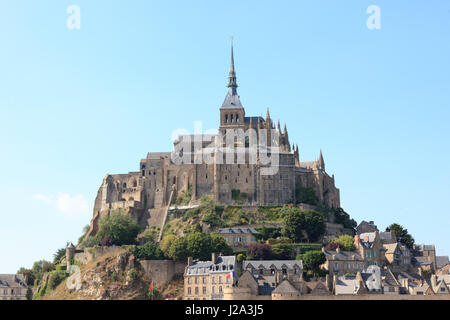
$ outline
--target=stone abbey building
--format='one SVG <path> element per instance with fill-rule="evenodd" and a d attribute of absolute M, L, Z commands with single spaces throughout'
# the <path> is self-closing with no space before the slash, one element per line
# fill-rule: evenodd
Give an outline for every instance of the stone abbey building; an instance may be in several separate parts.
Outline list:
<path fill-rule="evenodd" d="M 139 164 L 139 170 L 125 174 L 108 174 L 104 179 L 96 197 L 89 235 L 95 235 L 99 218 L 115 209 L 124 209 L 142 225 L 162 225 L 164 212 L 182 191 L 191 193 L 191 204 L 196 203 L 203 196 L 210 196 L 213 201 L 229 204 L 235 203 L 238 194 L 240 203 L 250 205 L 281 205 L 296 201 L 296 188 L 314 188 L 318 199 L 330 207 L 340 207 L 339 189 L 335 187 L 334 177 L 326 173 L 322 151 L 316 161 L 300 161 L 298 147 L 290 142 L 286 125 L 282 131 L 279 121 L 276 127 L 268 111 L 265 119 L 259 116 L 247 116 L 238 94 L 233 52 L 231 45 L 231 65 L 229 71 L 228 91 L 224 101 L 219 110 L 220 125 L 216 135 L 182 135 L 174 143 L 174 151 L 168 152 L 149 153 Z M 225 161 L 222 147 L 227 145 L 218 138 L 226 135 L 232 130 L 252 133 L 233 143 L 234 147 L 244 149 L 243 154 L 244 161 L 239 162 L 236 155 L 233 162 Z M 257 153 L 256 159 L 250 156 L 254 150 L 258 152 L 265 151 L 272 157 L 276 156 L 276 170 L 269 174 L 263 172 L 268 166 Z M 198 161 L 197 155 L 208 146 L 212 154 L 209 161 Z M 174 152 L 195 161 L 174 163 Z M 180 148 L 182 143 L 189 140 L 200 141 L 193 143 L 189 150 Z M 271 155 L 271 147 L 277 145 L 277 152 Z M 255 145 L 255 149 L 251 150 L 247 147 Z"/>

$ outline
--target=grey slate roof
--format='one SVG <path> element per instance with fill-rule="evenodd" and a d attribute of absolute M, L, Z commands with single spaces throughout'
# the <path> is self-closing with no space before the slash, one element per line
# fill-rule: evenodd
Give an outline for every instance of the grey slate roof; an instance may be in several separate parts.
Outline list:
<path fill-rule="evenodd" d="M 0 274 L 0 288 L 26 288 L 27 286 L 25 283 L 25 278 L 23 274 Z"/>
<path fill-rule="evenodd" d="M 245 117 L 244 120 L 245 123 L 250 123 L 250 119 L 253 124 L 255 124 L 259 121 L 258 120 L 262 123 L 266 122 L 265 121 L 261 116 L 253 116 L 249 117 Z"/>
<path fill-rule="evenodd" d="M 449 263 L 449 257 L 447 256 L 436 256 L 436 268 L 439 269 L 443 267 L 448 263 Z"/>
<path fill-rule="evenodd" d="M 289 270 L 293 270 L 295 265 L 301 269 L 303 269 L 302 261 L 300 260 L 247 260 L 243 262 L 244 270 L 245 268 L 246 270 L 249 265 L 253 266 L 253 268 L 257 269 L 261 266 L 265 269 L 270 269 L 273 265 L 277 270 L 281 270 L 283 266 L 287 266 L 285 267 Z"/>
<path fill-rule="evenodd" d="M 344 261 L 364 261 L 364 260 L 359 253 L 350 251 L 339 251 L 341 252 L 334 251 L 324 250 L 324 254 L 326 255 L 327 260 Z"/>
<path fill-rule="evenodd" d="M 280 294 L 285 293 L 299 293 L 299 291 L 286 279 L 285 279 L 271 292 Z"/>
<path fill-rule="evenodd" d="M 418 245 L 414 245 L 414 249 L 417 251 L 431 251 L 435 250 L 435 246 L 433 245 L 428 245 L 420 244 Z"/>
<path fill-rule="evenodd" d="M 221 109 L 228 109 L 243 108 L 239 98 L 239 95 L 235 94 L 233 94 L 233 92 L 232 88 L 229 88 L 228 92 L 223 103 L 221 107 Z"/>
<path fill-rule="evenodd" d="M 395 286 L 399 287 L 400 285 L 399 283 L 393 274 L 390 269 L 383 269 L 381 270 L 382 282 L 383 286 Z"/>
<path fill-rule="evenodd" d="M 411 260 L 412 263 L 417 266 L 427 265 L 431 265 L 433 263 L 430 261 L 426 261 L 426 258 L 424 257 L 420 257 L 420 256 L 418 257 L 413 257 Z"/>
<path fill-rule="evenodd" d="M 389 240 L 393 237 L 391 237 L 391 233 L 389 232 L 380 232 L 379 234 L 381 239 L 384 240 Z"/>
<path fill-rule="evenodd" d="M 236 227 L 232 228 L 219 228 L 218 233 L 221 234 L 258 234 L 258 232 L 253 228 L 245 228 Z"/>
<path fill-rule="evenodd" d="M 354 277 L 344 276 L 339 276 L 341 277 L 337 277 L 336 282 L 335 291 L 337 295 L 348 294 L 356 294 L 356 293 L 360 287 L 360 282 L 353 276 Z"/>
<path fill-rule="evenodd" d="M 381 290 L 381 272 L 380 267 L 374 265 L 370 265 L 365 271 L 361 273 L 362 278 L 363 278 L 366 288 L 370 291 L 377 291 Z"/>
<path fill-rule="evenodd" d="M 212 273 L 218 273 L 229 272 L 234 271 L 234 267 L 236 262 L 236 256 L 218 256 L 215 265 L 210 261 L 194 261 L 192 265 L 188 266 L 186 270 L 186 275 L 206 275 Z"/>

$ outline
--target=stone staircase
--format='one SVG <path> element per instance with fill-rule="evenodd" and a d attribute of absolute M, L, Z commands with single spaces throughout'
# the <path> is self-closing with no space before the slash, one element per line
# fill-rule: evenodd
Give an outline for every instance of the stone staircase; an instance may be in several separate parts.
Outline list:
<path fill-rule="evenodd" d="M 158 244 L 161 240 L 163 232 L 163 230 L 167 217 L 172 199 L 175 191 L 173 188 L 170 194 L 168 202 L 166 207 L 165 210 L 163 218 L 163 222 L 161 226 L 160 232 L 158 238 L 158 242 L 157 240 Z"/>

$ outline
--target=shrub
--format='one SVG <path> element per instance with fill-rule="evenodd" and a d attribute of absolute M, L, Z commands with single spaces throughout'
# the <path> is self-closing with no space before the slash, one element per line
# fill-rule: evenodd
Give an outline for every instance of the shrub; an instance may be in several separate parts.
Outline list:
<path fill-rule="evenodd" d="M 210 211 L 203 217 L 202 222 L 207 224 L 211 226 L 212 227 L 219 227 L 223 226 L 223 222 L 215 211 Z"/>
<path fill-rule="evenodd" d="M 201 210 L 198 206 L 197 208 L 193 208 L 186 211 L 182 218 L 182 221 L 187 221 L 188 219 L 198 217 L 199 214 Z"/>
<path fill-rule="evenodd" d="M 275 257 L 280 260 L 290 260 L 294 258 L 295 253 L 291 244 L 285 244 L 281 243 L 279 244 L 273 245 L 272 249 Z"/>
<path fill-rule="evenodd" d="M 332 243 L 337 244 L 342 250 L 347 251 L 354 251 L 355 249 L 354 243 L 354 239 L 352 236 L 348 235 L 343 235 L 329 242 Z"/>
<path fill-rule="evenodd" d="M 99 228 L 97 236 L 98 239 L 101 239 L 109 237 L 113 239 L 115 244 L 119 245 L 130 244 L 134 244 L 139 231 L 139 227 L 137 224 L 129 215 L 121 213 L 120 211 L 113 211 L 111 215 L 102 217 L 99 222 Z"/>
<path fill-rule="evenodd" d="M 157 244 L 153 242 L 148 242 L 141 246 L 130 246 L 129 249 L 132 254 L 137 258 L 141 260 L 160 260 L 164 258 L 163 253 Z"/>
<path fill-rule="evenodd" d="M 99 244 L 97 237 L 96 237 L 88 236 L 90 237 L 86 237 L 82 242 L 81 241 L 80 248 L 84 250 L 84 249 L 88 248 L 93 247 Z"/>
<path fill-rule="evenodd" d="M 128 276 L 132 279 L 137 279 L 138 275 L 137 271 L 133 268 L 128 271 Z"/>
<path fill-rule="evenodd" d="M 53 290 L 66 278 L 66 272 L 64 271 L 53 271 L 50 275 L 48 279 L 47 287 L 46 292 Z"/>

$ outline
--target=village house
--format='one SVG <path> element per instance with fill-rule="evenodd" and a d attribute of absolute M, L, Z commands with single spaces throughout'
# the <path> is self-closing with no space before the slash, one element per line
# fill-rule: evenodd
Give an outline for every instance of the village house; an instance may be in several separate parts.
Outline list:
<path fill-rule="evenodd" d="M 250 244 L 257 242 L 255 236 L 258 232 L 254 228 L 244 227 L 234 227 L 232 228 L 219 228 L 218 233 L 223 237 L 224 237 L 228 245 L 233 248 L 234 251 L 246 250 Z"/>
<path fill-rule="evenodd" d="M 411 254 L 409 249 L 404 245 L 400 243 L 396 242 L 395 243 L 383 244 L 383 248 L 385 249 L 384 255 L 387 263 L 394 271 L 406 271 L 410 269 L 411 265 Z"/>
<path fill-rule="evenodd" d="M 214 253 L 213 253 L 210 261 L 193 261 L 192 258 L 188 258 L 188 265 L 185 270 L 184 279 L 184 300 L 223 300 L 223 289 L 233 286 L 237 282 L 236 261 L 236 256 L 218 256 Z"/>
<path fill-rule="evenodd" d="M 354 243 L 356 250 L 363 258 L 365 262 L 366 267 L 373 265 L 382 266 L 384 261 L 384 249 L 378 231 L 374 231 L 376 232 L 363 233 L 355 235 L 354 239 Z"/>
<path fill-rule="evenodd" d="M 303 279 L 302 273 L 303 267 L 301 260 L 263 260 L 261 261 L 252 260 L 243 262 L 243 272 L 238 281 L 236 286 L 227 289 L 225 293 L 225 299 L 230 300 L 287 300 L 298 299 L 302 294 L 307 292 Z"/>
<path fill-rule="evenodd" d="M 336 295 L 350 295 L 373 294 L 381 294 L 382 292 L 381 271 L 379 267 L 374 265 L 370 265 L 366 270 L 362 272 L 358 271 L 355 275 L 346 275 L 340 276 L 334 275 L 333 282 L 333 293 Z"/>
<path fill-rule="evenodd" d="M 0 300 L 27 300 L 27 295 L 28 287 L 26 284 L 26 277 L 22 274 L 0 274 Z"/>
<path fill-rule="evenodd" d="M 336 274 L 337 275 L 351 274 L 355 274 L 359 271 L 363 271 L 365 262 L 364 260 L 358 252 L 346 251 L 342 251 L 338 248 L 334 251 L 327 250 L 324 248 L 322 248 L 326 258 L 326 262 L 320 267 L 323 269 L 328 270 L 330 275 Z"/>
<path fill-rule="evenodd" d="M 375 226 L 374 221 L 370 221 L 368 222 L 363 220 L 356 228 L 356 234 L 359 235 L 363 233 L 366 233 L 378 231 L 378 229 L 376 225 Z"/>
<path fill-rule="evenodd" d="M 385 269 L 381 269 L 381 277 L 382 293 L 385 294 L 401 294 L 401 285 L 394 275 L 390 268 L 383 268 Z"/>
<path fill-rule="evenodd" d="M 449 264 L 449 257 L 447 256 L 436 256 L 436 269 L 437 271 L 441 269 L 447 265 Z"/>
<path fill-rule="evenodd" d="M 414 245 L 413 252 L 414 257 L 413 261 L 417 267 L 428 270 L 432 272 L 436 271 L 436 255 L 435 246 L 433 245 L 427 245 L 421 244 L 419 245 Z"/>

